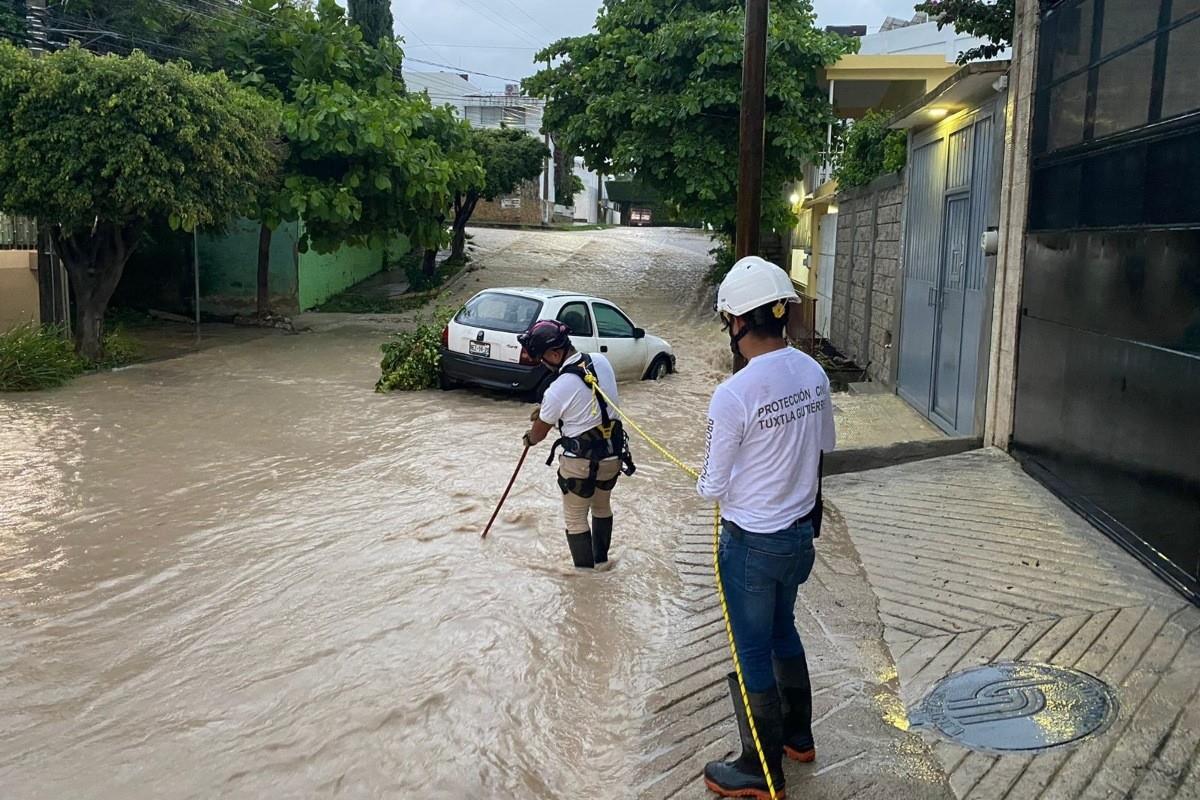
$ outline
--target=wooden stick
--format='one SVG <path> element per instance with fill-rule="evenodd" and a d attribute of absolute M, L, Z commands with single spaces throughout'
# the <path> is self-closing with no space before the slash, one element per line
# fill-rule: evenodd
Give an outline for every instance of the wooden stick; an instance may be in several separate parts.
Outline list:
<path fill-rule="evenodd" d="M 523 451 L 506 489 L 505 490 L 492 516 L 482 534 L 481 538 L 486 538 L 490 530 L 509 494 L 523 465 L 530 448 L 526 446 Z"/>

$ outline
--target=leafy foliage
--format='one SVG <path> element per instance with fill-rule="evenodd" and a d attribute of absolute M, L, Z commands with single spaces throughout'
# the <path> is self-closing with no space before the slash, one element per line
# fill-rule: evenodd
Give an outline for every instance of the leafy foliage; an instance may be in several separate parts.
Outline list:
<path fill-rule="evenodd" d="M 840 187 L 849 188 L 867 185 L 881 175 L 898 172 L 905 166 L 907 158 L 907 137 L 905 132 L 887 128 L 890 113 L 872 110 L 851 125 L 844 135 L 844 150 L 838 155 L 833 173 Z"/>
<path fill-rule="evenodd" d="M 482 172 L 459 184 L 454 196 L 453 237 L 452 258 L 461 259 L 464 255 L 465 229 L 480 199 L 491 200 L 514 191 L 523 183 L 539 176 L 549 152 L 544 142 L 518 129 L 502 128 L 498 129 L 469 129 L 469 146 L 480 161 Z"/>
<path fill-rule="evenodd" d="M 380 348 L 384 355 L 381 364 L 382 375 L 376 385 L 376 392 L 386 392 L 395 390 L 414 391 L 432 388 L 438 386 L 441 360 L 440 351 L 442 330 L 458 310 L 451 307 L 441 307 L 436 310 L 431 318 L 418 324 L 414 330 L 398 333 Z"/>
<path fill-rule="evenodd" d="M 350 19 L 362 30 L 365 41 L 374 44 L 395 39 L 394 22 L 389 0 L 349 0 L 348 8 Z"/>
<path fill-rule="evenodd" d="M 159 63 L 138 52 L 128 58 L 96 56 L 76 46 L 38 59 L 6 43 L 0 43 L 0 208 L 50 222 L 49 232 L 70 274 L 77 307 L 76 341 L 81 355 L 96 360 L 102 348 L 100 334 L 105 308 L 146 223 L 166 218 L 175 229 L 219 224 L 254 207 L 259 187 L 268 182 L 280 159 L 275 142 L 279 116 L 274 106 L 232 84 L 223 74 L 196 74 L 183 62 Z"/>
<path fill-rule="evenodd" d="M 25 4 L 20 0 L 14 0 L 10 3 L 0 0 L 0 38 L 8 39 L 18 43 L 24 43 L 26 35 Z"/>
<path fill-rule="evenodd" d="M 715 247 L 708 252 L 713 261 L 705 277 L 707 283 L 711 285 L 719 285 L 736 261 L 736 253 L 732 237 L 721 234 L 714 237 Z"/>
<path fill-rule="evenodd" d="M 21 325 L 0 334 L 0 391 L 12 392 L 41 390 L 61 386 L 84 371 L 84 363 L 76 354 L 70 342 L 60 329 L 27 325 Z"/>
<path fill-rule="evenodd" d="M 962 64 L 981 59 L 990 59 L 1004 52 L 1011 45 L 1015 21 L 1015 0 L 926 0 L 916 5 L 915 11 L 927 13 L 937 21 L 939 30 L 950 24 L 958 33 L 989 39 L 988 43 L 959 54 L 957 61 Z"/>
<path fill-rule="evenodd" d="M 446 108 L 434 109 L 425 95 L 405 95 L 403 81 L 398 76 L 402 53 L 389 39 L 369 44 L 358 27 L 347 22 L 344 12 L 333 0 L 319 0 L 315 12 L 296 0 L 250 0 L 249 6 L 270 17 L 269 23 L 240 30 L 227 43 L 226 66 L 241 82 L 283 102 L 283 135 L 289 146 L 282 184 L 264 190 L 259 219 L 272 228 L 286 220 L 305 219 L 302 247 L 328 253 L 344 245 L 368 245 L 403 230 L 418 247 L 439 247 L 447 238 L 443 217 L 456 187 L 468 180 L 478 180 L 479 164 L 469 152 L 467 127 Z"/>
<path fill-rule="evenodd" d="M 46 8 L 51 30 L 51 40 L 65 45 L 69 41 L 78 41 L 94 52 L 128 55 L 135 50 L 141 50 L 157 60 L 185 60 L 202 69 L 212 68 L 219 41 L 225 35 L 240 24 L 246 24 L 244 16 L 234 3 L 210 0 L 68 0 L 48 0 Z"/>
<path fill-rule="evenodd" d="M 122 328 L 116 327 L 106 332 L 103 338 L 102 354 L 99 359 L 90 363 L 90 367 L 98 369 L 113 369 L 131 364 L 139 360 L 142 356 L 142 349 L 140 345 L 126 334 Z"/>
<path fill-rule="evenodd" d="M 526 91 L 546 99 L 545 124 L 569 151 L 580 153 L 589 167 L 605 174 L 635 174 L 660 190 L 673 216 L 709 222 L 717 229 L 732 234 L 735 222 L 744 4 L 735 0 L 606 0 L 591 34 L 559 40 L 537 55 L 537 61 L 560 60 L 525 82 Z M 824 146 L 824 130 L 833 115 L 825 94 L 816 84 L 817 71 L 855 48 L 856 41 L 817 30 L 810 0 L 774 0 L 771 5 L 767 70 L 767 106 L 763 209 L 765 227 L 782 230 L 794 219 L 782 190 Z"/>

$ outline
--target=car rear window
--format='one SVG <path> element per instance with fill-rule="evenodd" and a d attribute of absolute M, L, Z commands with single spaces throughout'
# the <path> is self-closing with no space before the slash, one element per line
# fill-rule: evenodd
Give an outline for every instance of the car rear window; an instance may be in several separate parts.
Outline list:
<path fill-rule="evenodd" d="M 521 333 L 527 330 L 537 317 L 543 304 L 539 301 L 514 295 L 491 292 L 485 292 L 471 299 L 455 318 L 456 322 L 473 327 L 512 333 Z"/>

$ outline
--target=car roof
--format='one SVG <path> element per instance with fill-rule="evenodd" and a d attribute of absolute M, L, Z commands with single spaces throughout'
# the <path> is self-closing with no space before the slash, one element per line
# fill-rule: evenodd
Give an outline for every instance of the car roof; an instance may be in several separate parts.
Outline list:
<path fill-rule="evenodd" d="M 591 296 L 578 293 L 549 288 L 521 287 L 496 287 L 483 291 L 514 294 L 542 300 L 546 300 L 567 297 L 591 298 Z"/>

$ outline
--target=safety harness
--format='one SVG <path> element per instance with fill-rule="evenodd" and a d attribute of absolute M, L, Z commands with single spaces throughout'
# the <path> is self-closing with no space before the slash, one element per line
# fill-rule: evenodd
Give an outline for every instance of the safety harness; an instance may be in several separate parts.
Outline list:
<path fill-rule="evenodd" d="M 622 473 L 631 477 L 636 470 L 629 448 L 628 438 L 619 419 L 611 419 L 608 402 L 596 390 L 598 382 L 590 355 L 582 354 L 579 362 L 561 367 L 560 374 L 576 375 L 591 390 L 601 417 L 601 424 L 577 436 L 572 437 L 562 436 L 554 443 L 547 461 L 548 466 L 553 465 L 557 451 L 561 447 L 565 453 L 575 457 L 589 459 L 589 470 L 587 478 L 566 478 L 559 472 L 558 482 L 563 494 L 571 493 L 583 498 L 592 498 L 597 488 L 608 492 L 614 488 L 619 475 L 607 480 L 597 480 L 600 462 L 614 458 L 620 459 Z M 560 419 L 558 426 L 561 432 L 563 423 Z"/>

